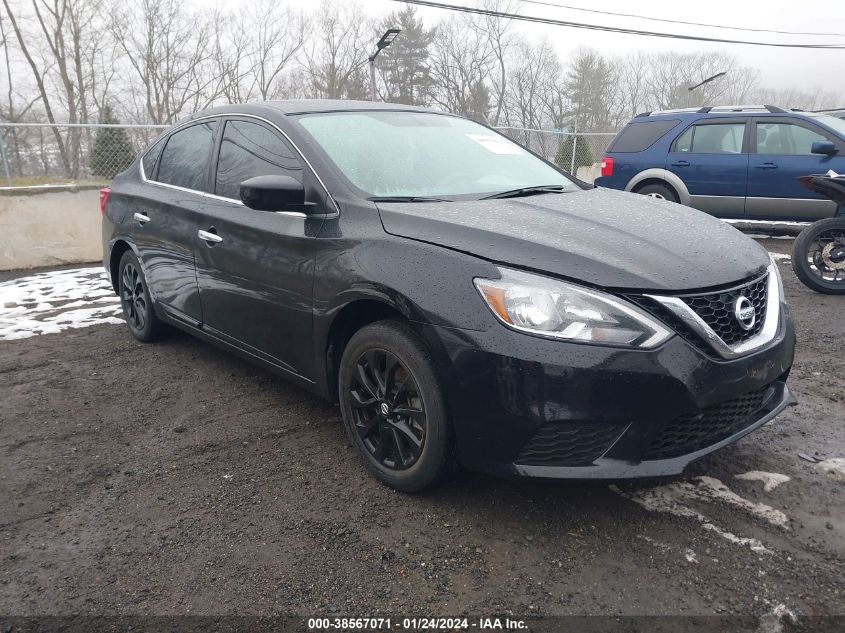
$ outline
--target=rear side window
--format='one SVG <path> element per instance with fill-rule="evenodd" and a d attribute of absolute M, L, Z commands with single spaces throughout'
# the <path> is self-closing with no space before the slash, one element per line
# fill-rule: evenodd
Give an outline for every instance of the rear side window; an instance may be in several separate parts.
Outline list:
<path fill-rule="evenodd" d="M 170 136 L 161 155 L 156 181 L 198 191 L 206 190 L 206 177 L 212 145 L 217 123 L 211 122 L 196 124 L 180 130 Z"/>
<path fill-rule="evenodd" d="M 756 128 L 756 150 L 757 154 L 781 155 L 812 155 L 811 149 L 814 142 L 829 140 L 826 136 L 802 126 L 785 123 L 765 123 L 759 122 Z"/>
<path fill-rule="evenodd" d="M 679 123 L 679 120 L 662 120 L 654 121 L 631 122 L 616 138 L 609 150 L 613 152 L 627 153 L 640 152 L 649 148 L 660 138 Z"/>
<path fill-rule="evenodd" d="M 302 168 L 291 147 L 278 135 L 260 124 L 240 121 L 228 121 L 225 126 L 219 154 L 215 186 L 215 194 L 226 198 L 239 199 L 240 183 L 252 177 L 266 175 L 289 175 L 302 183 Z"/>
<path fill-rule="evenodd" d="M 155 170 L 164 147 L 164 139 L 159 139 L 144 155 L 142 159 L 144 174 L 148 179 L 152 179 L 155 174 Z"/>
<path fill-rule="evenodd" d="M 674 151 L 684 153 L 729 154 L 738 154 L 742 152 L 745 123 L 725 123 L 723 124 L 715 124 L 695 125 L 684 132 L 675 142 Z"/>

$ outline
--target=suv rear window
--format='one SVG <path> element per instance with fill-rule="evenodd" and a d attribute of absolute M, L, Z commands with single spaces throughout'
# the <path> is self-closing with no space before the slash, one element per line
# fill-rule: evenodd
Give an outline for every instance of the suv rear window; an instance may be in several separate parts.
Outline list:
<path fill-rule="evenodd" d="M 661 120 L 659 121 L 652 121 L 632 122 L 624 129 L 620 133 L 609 148 L 610 152 L 630 153 L 643 151 L 652 145 L 667 132 L 679 124 L 680 120 Z"/>

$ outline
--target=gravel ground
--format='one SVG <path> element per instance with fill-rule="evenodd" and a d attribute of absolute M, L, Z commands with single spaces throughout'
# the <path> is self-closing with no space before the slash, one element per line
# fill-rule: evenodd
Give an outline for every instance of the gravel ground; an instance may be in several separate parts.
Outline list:
<path fill-rule="evenodd" d="M 97 325 L 0 343 L 0 614 L 248 614 L 371 615 L 377 613 L 417 614 L 614 615 L 769 614 L 778 626 L 796 616 L 845 614 L 845 482 L 832 461 L 832 473 L 806 459 L 845 458 L 845 379 L 843 297 L 823 297 L 802 287 L 782 261 L 787 294 L 799 326 L 799 354 L 790 383 L 801 404 L 751 436 L 692 465 L 681 478 L 621 484 L 498 479 L 465 473 L 450 485 L 414 497 L 396 493 L 367 477 L 341 431 L 339 410 L 219 350 L 178 333 L 159 345 L 138 344 L 121 325 Z M 770 240 L 768 250 L 787 252 L 791 241 Z"/>

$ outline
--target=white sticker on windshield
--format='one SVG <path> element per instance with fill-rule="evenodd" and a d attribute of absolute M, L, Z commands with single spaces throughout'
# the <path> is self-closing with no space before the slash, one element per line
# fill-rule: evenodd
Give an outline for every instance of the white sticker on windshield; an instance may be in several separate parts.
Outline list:
<path fill-rule="evenodd" d="M 492 153 L 506 155 L 519 155 L 523 153 L 521 148 L 504 137 L 496 135 L 474 134 L 466 134 L 466 136 L 480 145 Z"/>

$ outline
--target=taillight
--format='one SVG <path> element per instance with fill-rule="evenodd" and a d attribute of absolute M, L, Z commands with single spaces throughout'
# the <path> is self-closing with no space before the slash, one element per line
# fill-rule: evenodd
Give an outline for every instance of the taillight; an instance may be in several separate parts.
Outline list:
<path fill-rule="evenodd" d="M 99 201 L 100 211 L 104 216 L 106 209 L 111 191 L 109 187 L 104 188 L 100 189 L 99 196 Z"/>
<path fill-rule="evenodd" d="M 609 177 L 613 175 L 614 165 L 614 158 L 605 156 L 602 160 L 601 167 L 601 176 L 605 177 Z"/>

